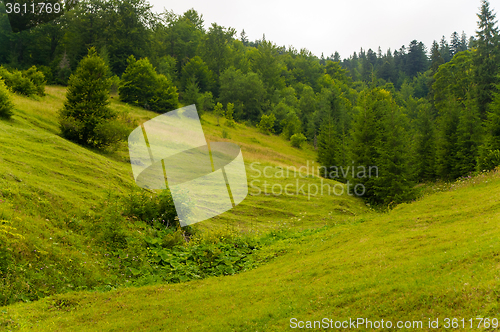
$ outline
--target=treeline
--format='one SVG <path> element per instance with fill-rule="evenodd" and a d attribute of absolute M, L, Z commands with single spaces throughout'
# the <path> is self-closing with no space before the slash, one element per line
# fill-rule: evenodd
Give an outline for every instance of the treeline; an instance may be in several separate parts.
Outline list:
<path fill-rule="evenodd" d="M 355 81 L 360 81 L 368 83 L 374 80 L 380 80 L 379 85 L 384 82 L 393 83 L 398 90 L 406 82 L 413 82 L 420 89 L 416 95 L 420 97 L 425 97 L 428 92 L 425 82 L 429 75 L 424 73 L 432 67 L 437 65 L 435 56 L 438 54 L 445 63 L 450 61 L 456 53 L 473 48 L 475 44 L 475 37 L 468 38 L 464 32 L 460 35 L 455 31 L 451 36 L 449 44 L 444 35 L 439 42 L 434 41 L 430 50 L 431 57 L 429 59 L 427 49 L 423 43 L 416 40 L 411 41 L 407 48 L 404 44 L 397 50 L 392 51 L 389 48 L 384 54 L 379 46 L 377 53 L 370 49 L 366 51 L 362 49 L 358 53 L 354 52 L 349 58 L 342 60 L 338 52 L 325 59 L 340 62 L 343 68 L 349 70 L 349 76 Z M 322 64 L 325 61 L 322 56 Z"/>
<path fill-rule="evenodd" d="M 453 34 L 449 45 L 444 36 L 439 43 L 435 41 L 428 53 L 424 44 L 415 40 L 393 52 L 361 51 L 342 61 L 337 53 L 326 59 L 317 57 L 307 50 L 282 47 L 264 39 L 250 42 L 243 30 L 238 37 L 234 29 L 213 24 L 206 29 L 202 16 L 192 9 L 180 15 L 167 11 L 161 14 L 154 14 L 145 0 L 86 0 L 63 16 L 47 24 L 16 34 L 9 32 L 6 16 L 0 23 L 0 44 L 9 46 L 0 49 L 0 61 L 5 67 L 24 70 L 36 65 L 49 83 L 66 84 L 79 63 L 93 46 L 107 69 L 106 75 L 118 88 L 121 100 L 164 113 L 176 105 L 196 103 L 200 111 L 229 108 L 235 121 L 257 124 L 263 132 L 282 135 L 299 146 L 303 136 L 318 149 L 318 162 L 327 167 L 378 167 L 380 173 L 374 177 L 361 174 L 342 179 L 329 172 L 322 175 L 363 185 L 366 190 L 365 197 L 374 204 L 398 203 L 412 198 L 414 183 L 439 179 L 452 180 L 477 170 L 490 169 L 500 163 L 498 117 L 500 103 L 494 85 L 498 83 L 499 43 L 495 17 L 487 1 L 482 1 L 476 37 Z"/>

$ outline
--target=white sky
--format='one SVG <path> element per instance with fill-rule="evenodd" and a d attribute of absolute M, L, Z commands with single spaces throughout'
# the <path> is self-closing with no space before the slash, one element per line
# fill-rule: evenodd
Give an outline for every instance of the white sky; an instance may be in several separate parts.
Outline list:
<path fill-rule="evenodd" d="M 239 35 L 243 28 L 251 41 L 261 38 L 265 32 L 266 39 L 280 46 L 292 46 L 297 49 L 306 48 L 319 57 L 323 51 L 325 58 L 337 50 L 343 59 L 359 51 L 360 47 L 366 50 L 370 48 L 376 52 L 379 45 L 384 53 L 390 47 L 392 51 L 410 43 L 414 39 L 422 41 L 429 50 L 433 40 L 439 41 L 444 34 L 448 41 L 455 30 L 460 34 L 464 31 L 468 37 L 475 34 L 477 27 L 477 15 L 480 5 L 480 0 L 355 0 L 308 1 L 286 0 L 256 0 L 252 1 L 224 0 L 149 0 L 155 11 L 162 12 L 164 8 L 173 10 L 177 14 L 181 14 L 192 7 L 203 15 L 206 29 L 214 22 L 225 27 L 234 27 Z M 500 0 L 490 0 L 490 6 L 496 14 L 500 9 Z"/>

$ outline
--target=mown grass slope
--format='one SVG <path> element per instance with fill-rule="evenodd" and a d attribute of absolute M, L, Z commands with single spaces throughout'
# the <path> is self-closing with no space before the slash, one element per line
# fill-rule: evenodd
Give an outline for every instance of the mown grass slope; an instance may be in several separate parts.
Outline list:
<path fill-rule="evenodd" d="M 429 330 L 427 321 L 439 319 L 439 329 L 444 330 L 445 318 L 469 319 L 478 317 L 499 318 L 500 242 L 500 178 L 497 172 L 457 183 L 449 190 L 429 195 L 415 202 L 398 206 L 390 212 L 377 214 L 367 210 L 362 202 L 346 195 L 251 195 L 238 207 L 210 221 L 200 224 L 205 230 L 222 225 L 237 226 L 246 231 L 276 228 L 269 236 L 274 238 L 272 244 L 255 253 L 268 263 L 256 269 L 236 275 L 175 284 L 124 288 L 109 292 L 76 292 L 56 295 L 31 303 L 22 303 L 0 308 L 0 328 L 7 330 L 65 331 L 103 331 L 112 330 L 135 331 L 279 331 L 289 329 L 291 317 L 303 321 L 328 319 L 337 320 L 364 318 L 396 322 L 407 320 L 422 321 L 423 330 Z M 1 155 L 2 193 L 1 218 L 10 218 L 20 233 L 57 259 L 82 256 L 79 268 L 82 273 L 95 270 L 94 274 L 103 273 L 98 264 L 81 267 L 84 257 L 93 254 L 101 261 L 103 252 L 88 247 L 89 240 L 70 234 L 62 216 L 72 210 L 72 204 L 86 209 L 110 190 L 126 192 L 132 184 L 125 148 L 109 154 L 96 153 L 67 142 L 58 137 L 54 110 L 62 104 L 63 88 L 49 88 L 49 95 L 39 102 L 16 96 L 17 113 L 12 122 L 0 122 L 2 151 L 10 151 Z M 263 161 L 258 167 L 273 166 L 268 172 L 280 172 L 279 165 L 304 165 L 313 152 L 306 150 L 294 150 L 279 138 L 265 136 L 250 128 L 228 129 L 231 139 L 240 140 L 247 162 Z M 113 101 L 113 107 L 128 109 L 131 118 L 143 121 L 154 115 Z M 208 115 L 204 125 L 210 140 L 220 140 L 221 128 L 214 125 L 215 120 Z M 257 178 L 283 185 L 296 182 L 297 176 L 292 171 L 287 177 Z M 54 230 L 67 240 L 62 247 L 48 240 Z M 312 176 L 298 180 L 321 185 L 321 180 Z M 26 260 L 37 258 L 28 254 Z M 467 324 L 462 330 L 472 330 Z M 44 217 L 54 213 L 53 219 Z"/>
<path fill-rule="evenodd" d="M 75 290 L 96 289 L 103 286 L 112 287 L 130 284 L 130 274 L 120 262 L 120 255 L 127 252 L 132 257 L 147 255 L 144 239 L 151 231 L 151 227 L 142 220 L 115 221 L 121 219 L 102 211 L 138 190 L 134 182 L 125 142 L 115 150 L 102 152 L 87 149 L 67 141 L 59 136 L 57 113 L 63 106 L 66 90 L 61 87 L 47 87 L 47 96 L 35 99 L 14 95 L 15 112 L 12 120 L 0 120 L 0 228 L 7 226 L 15 228 L 11 232 L 23 237 L 10 238 L 5 247 L 8 252 L 0 252 L 0 257 L 6 253 L 13 259 L 0 262 L 1 271 L 10 269 L 9 279 L 0 278 L 0 305 L 21 301 L 32 301 L 43 297 Z M 261 179 L 280 186 L 298 181 L 306 188 L 297 195 L 254 195 L 256 189 L 263 184 L 254 183 L 246 200 L 234 209 L 212 219 L 195 225 L 196 230 L 202 234 L 221 229 L 241 230 L 246 233 L 257 234 L 284 227 L 299 229 L 317 228 L 326 224 L 338 222 L 368 210 L 362 201 L 346 194 L 340 195 L 318 195 L 307 191 L 307 185 L 320 184 L 321 180 L 314 176 L 300 177 L 298 173 L 288 171 L 288 176 L 265 178 L 256 176 L 255 169 L 273 174 L 288 166 L 298 168 L 313 160 L 315 153 L 312 147 L 294 148 L 283 138 L 261 134 L 255 129 L 240 124 L 233 128 L 227 128 L 230 139 L 222 139 L 223 127 L 215 125 L 215 118 L 208 114 L 203 116 L 203 125 L 208 141 L 229 140 L 241 144 L 247 167 L 249 181 Z M 135 126 L 157 115 L 122 103 L 114 96 L 110 106 L 120 112 L 123 120 Z M 113 241 L 107 241 L 108 234 L 122 242 L 119 251 Z M 339 185 L 333 181 L 325 181 L 330 185 Z M 250 166 L 258 161 L 262 164 Z"/>
<path fill-rule="evenodd" d="M 289 329 L 291 318 L 306 321 L 329 319 L 342 321 L 348 319 L 365 318 L 375 321 L 422 321 L 423 330 L 429 330 L 428 321 L 439 319 L 439 330 L 444 330 L 445 318 L 465 318 L 466 325 L 473 318 L 475 328 L 479 322 L 476 317 L 499 319 L 500 239 L 500 177 L 497 172 L 486 176 L 459 184 L 458 189 L 434 194 L 416 202 L 399 206 L 390 213 L 347 218 L 345 223 L 331 225 L 276 242 L 267 252 L 279 253 L 279 257 L 268 264 L 257 269 L 237 275 L 179 284 L 127 289 L 105 293 L 75 293 L 52 297 L 32 304 L 20 304 L 0 309 L 6 326 L 23 330 L 52 331 L 105 331 L 110 330 L 143 331 L 280 331 Z M 468 325 L 459 330 L 473 330 Z"/>

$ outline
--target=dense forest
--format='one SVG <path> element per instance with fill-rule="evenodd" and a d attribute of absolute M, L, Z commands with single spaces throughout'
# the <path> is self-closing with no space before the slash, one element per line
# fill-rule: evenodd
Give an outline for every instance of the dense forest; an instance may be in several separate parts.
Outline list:
<path fill-rule="evenodd" d="M 85 0 L 62 16 L 48 23 L 17 33 L 11 31 L 7 16 L 2 16 L 0 24 L 0 63 L 4 68 L 2 72 L 19 70 L 28 73 L 34 65 L 49 84 L 67 85 L 76 79 L 80 62 L 92 53 L 103 72 L 109 79 L 109 89 L 118 91 L 121 100 L 162 113 L 181 105 L 196 104 L 200 112 L 228 110 L 235 121 L 257 126 L 267 133 L 281 135 L 290 140 L 305 139 L 317 149 L 319 163 L 325 167 L 322 176 L 363 184 L 366 189 L 364 196 L 370 203 L 388 205 L 414 199 L 414 186 L 421 182 L 454 179 L 500 166 L 500 101 L 499 84 L 500 42 L 495 14 L 488 1 L 481 1 L 476 36 L 469 36 L 453 32 L 449 44 L 445 36 L 428 47 L 415 39 L 395 50 L 361 50 L 344 59 L 337 53 L 326 58 L 316 56 L 306 49 L 279 46 L 265 39 L 249 41 L 245 31 L 238 32 L 214 23 L 207 28 L 201 14 L 192 9 L 180 15 L 169 11 L 159 14 L 153 12 L 150 4 L 143 0 Z M 336 170 L 342 167 L 361 168 L 375 165 L 379 171 L 375 177 L 352 173 L 348 179 Z M 149 97 L 146 92 L 152 85 L 158 90 Z M 144 73 L 147 79 L 141 83 L 136 78 Z"/>

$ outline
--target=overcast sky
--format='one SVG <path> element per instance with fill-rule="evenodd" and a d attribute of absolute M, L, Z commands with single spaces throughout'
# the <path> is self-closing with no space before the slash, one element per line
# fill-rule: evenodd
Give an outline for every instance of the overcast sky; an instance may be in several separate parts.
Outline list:
<path fill-rule="evenodd" d="M 344 59 L 362 47 L 366 50 L 372 48 L 375 52 L 380 46 L 384 54 L 389 47 L 393 50 L 407 45 L 414 39 L 422 41 L 429 50 L 433 40 L 440 40 L 443 35 L 449 40 L 452 33 L 456 31 L 460 34 L 464 31 L 468 37 L 475 34 L 477 27 L 477 15 L 480 5 L 480 0 L 421 0 L 417 1 L 399 0 L 352 0 L 332 1 L 256 0 L 252 1 L 222 0 L 150 0 L 156 12 L 162 12 L 164 8 L 173 10 L 177 14 L 181 14 L 192 7 L 202 14 L 207 28 L 214 22 L 225 27 L 235 28 L 239 34 L 244 29 L 251 41 L 261 38 L 265 32 L 266 39 L 280 46 L 292 46 L 297 49 L 306 48 L 319 57 L 323 52 L 326 58 L 337 50 Z M 500 8 L 500 0 L 490 0 L 490 5 L 496 14 Z"/>

